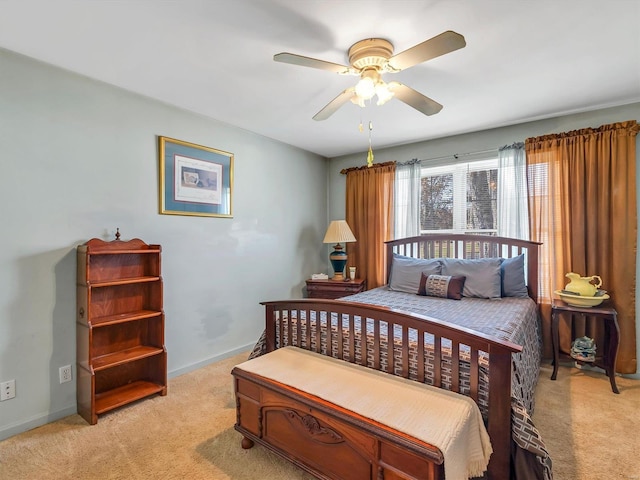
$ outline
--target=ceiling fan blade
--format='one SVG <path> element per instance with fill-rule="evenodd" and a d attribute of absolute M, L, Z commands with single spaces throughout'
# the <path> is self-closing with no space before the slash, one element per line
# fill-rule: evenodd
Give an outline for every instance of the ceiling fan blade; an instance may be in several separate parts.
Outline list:
<path fill-rule="evenodd" d="M 274 55 L 274 61 L 319 69 L 341 74 L 351 73 L 350 68 L 347 66 L 312 58 L 290 53 L 285 52 Z"/>
<path fill-rule="evenodd" d="M 451 52 L 466 46 L 466 42 L 463 36 L 453 31 L 445 31 L 443 33 L 410 48 L 391 57 L 388 62 L 389 66 L 393 69 L 398 70 L 403 70 L 423 62 Z"/>
<path fill-rule="evenodd" d="M 330 102 L 312 118 L 317 121 L 325 120 L 338 110 L 344 104 L 352 99 L 355 95 L 355 87 L 350 87 L 342 92 Z"/>
<path fill-rule="evenodd" d="M 394 97 L 407 104 L 426 115 L 432 115 L 438 113 L 443 107 L 442 105 L 430 98 L 398 82 L 393 82 L 389 83 L 390 90 L 394 93 Z"/>

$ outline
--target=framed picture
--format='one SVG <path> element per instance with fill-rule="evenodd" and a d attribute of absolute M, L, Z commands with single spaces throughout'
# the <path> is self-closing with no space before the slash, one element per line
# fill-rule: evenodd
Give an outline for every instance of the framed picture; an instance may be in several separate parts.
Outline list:
<path fill-rule="evenodd" d="M 160 136 L 159 140 L 160 214 L 223 217 L 232 217 L 233 169 L 234 155 L 228 152 L 183 141 Z"/>

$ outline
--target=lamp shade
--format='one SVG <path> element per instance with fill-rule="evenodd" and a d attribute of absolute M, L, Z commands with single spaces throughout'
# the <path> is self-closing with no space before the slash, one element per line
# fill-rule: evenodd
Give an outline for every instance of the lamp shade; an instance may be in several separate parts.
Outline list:
<path fill-rule="evenodd" d="M 333 220 L 330 224 L 327 230 L 324 238 L 323 243 L 338 243 L 355 242 L 356 239 L 351 230 L 349 226 L 345 220 Z"/>
<path fill-rule="evenodd" d="M 344 280 L 344 276 L 343 274 L 347 261 L 347 254 L 341 249 L 343 248 L 339 243 L 355 242 L 356 239 L 346 221 L 344 220 L 335 220 L 330 223 L 324 238 L 323 243 L 336 243 L 333 251 L 329 256 L 334 272 L 333 280 Z"/>

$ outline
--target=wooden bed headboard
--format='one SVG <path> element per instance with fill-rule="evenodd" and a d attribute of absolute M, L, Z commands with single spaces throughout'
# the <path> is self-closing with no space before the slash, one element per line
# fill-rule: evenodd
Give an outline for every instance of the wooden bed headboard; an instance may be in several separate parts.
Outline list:
<path fill-rule="evenodd" d="M 510 238 L 484 235 L 456 234 L 423 234 L 423 235 L 384 242 L 386 246 L 386 277 L 388 283 L 391 262 L 394 253 L 415 258 L 461 258 L 468 259 L 501 257 L 512 258 L 525 253 L 526 283 L 530 297 L 537 303 L 539 296 L 539 248 L 541 243 L 537 242 Z"/>

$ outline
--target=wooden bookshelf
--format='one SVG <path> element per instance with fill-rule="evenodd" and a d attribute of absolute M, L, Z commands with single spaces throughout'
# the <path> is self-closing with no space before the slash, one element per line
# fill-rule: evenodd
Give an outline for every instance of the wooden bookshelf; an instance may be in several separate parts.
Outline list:
<path fill-rule="evenodd" d="M 122 241 L 118 232 L 114 241 L 106 241 L 95 238 L 77 247 L 77 397 L 78 413 L 90 424 L 97 423 L 99 415 L 133 402 L 156 394 L 167 395 L 167 356 L 164 340 L 163 286 L 161 274 L 161 246 L 149 245 L 138 239 Z"/>

